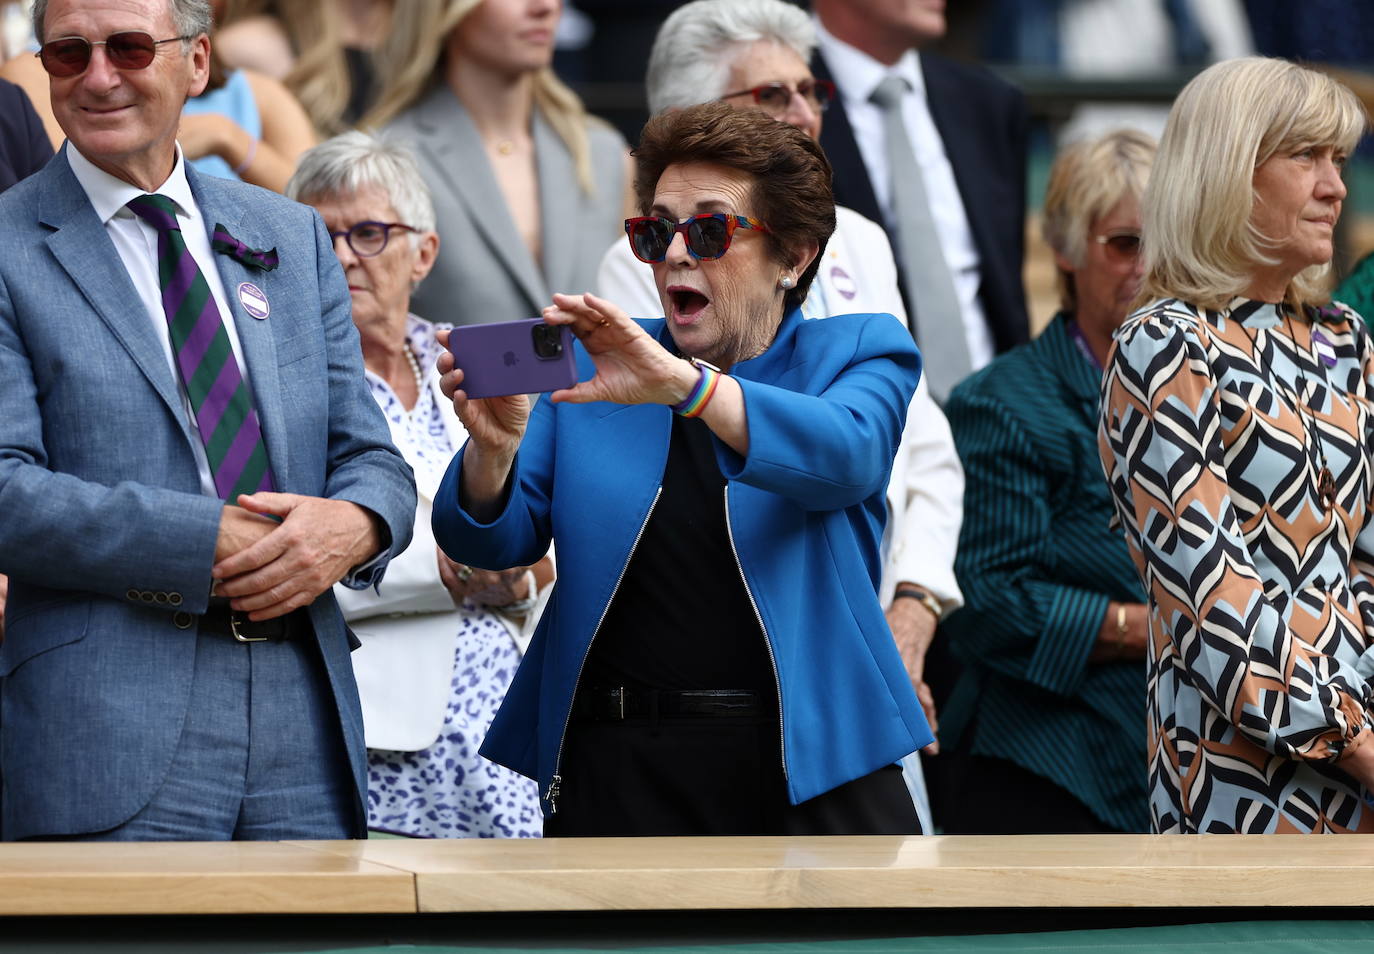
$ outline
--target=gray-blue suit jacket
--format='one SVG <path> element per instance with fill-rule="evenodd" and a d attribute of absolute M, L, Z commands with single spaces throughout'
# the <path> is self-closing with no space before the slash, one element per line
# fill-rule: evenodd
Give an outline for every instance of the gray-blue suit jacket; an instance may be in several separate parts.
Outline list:
<path fill-rule="evenodd" d="M 0 570 L 11 578 L 0 664 L 0 833 L 7 839 L 101 831 L 123 823 L 147 803 L 166 775 L 186 714 L 197 635 L 194 616 L 206 610 L 222 501 L 203 495 L 182 402 L 158 337 L 112 243 L 69 166 L 65 150 L 44 169 L 0 196 Z M 280 268 L 267 272 L 215 255 L 250 376 L 277 490 L 354 501 L 379 515 L 391 533 L 388 559 L 408 544 L 416 505 L 413 478 L 366 386 L 347 288 L 321 220 L 312 210 L 255 187 L 198 175 L 188 168 L 187 177 L 208 228 L 219 222 L 246 245 L 280 252 Z M 330 590 L 308 607 L 356 776 L 360 833 L 366 751 L 345 626 Z M 270 316 L 259 321 L 244 311 L 235 290 L 244 282 L 254 283 L 270 301 Z M 373 584 L 385 569 L 383 558 L 357 583 Z"/>

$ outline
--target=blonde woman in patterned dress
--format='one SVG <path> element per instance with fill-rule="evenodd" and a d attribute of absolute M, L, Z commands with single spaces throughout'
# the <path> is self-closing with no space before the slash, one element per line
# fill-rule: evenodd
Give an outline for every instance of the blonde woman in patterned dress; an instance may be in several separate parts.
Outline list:
<path fill-rule="evenodd" d="M 1194 78 L 1174 103 L 1144 199 L 1145 304 L 1121 328 L 1103 381 L 1099 445 L 1118 515 L 1150 601 L 1151 654 L 1148 663 L 1149 782 L 1153 828 L 1161 832 L 1334 832 L 1374 830 L 1374 733 L 1371 729 L 1374 668 L 1374 531 L 1369 527 L 1374 474 L 1374 348 L 1362 318 L 1322 294 L 1343 199 L 1342 166 L 1368 122 L 1354 94 L 1331 78 L 1281 60 L 1248 58 L 1219 63 Z"/>

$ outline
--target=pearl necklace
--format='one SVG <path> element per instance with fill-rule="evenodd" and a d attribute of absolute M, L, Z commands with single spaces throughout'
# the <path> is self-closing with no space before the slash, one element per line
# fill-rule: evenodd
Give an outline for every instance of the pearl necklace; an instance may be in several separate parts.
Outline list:
<path fill-rule="evenodd" d="M 420 397 L 423 395 L 424 387 L 424 376 L 416 358 L 408 344 L 403 344 L 403 353 L 409 365 L 415 380 L 417 393 L 416 404 L 418 405 Z"/>

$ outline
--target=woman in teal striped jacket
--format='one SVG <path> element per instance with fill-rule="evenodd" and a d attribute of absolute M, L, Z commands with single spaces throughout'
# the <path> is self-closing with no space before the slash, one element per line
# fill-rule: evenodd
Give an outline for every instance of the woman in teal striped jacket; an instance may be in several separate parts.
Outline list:
<path fill-rule="evenodd" d="M 1145 596 L 1119 530 L 1111 528 L 1112 504 L 1099 459 L 1096 435 L 1101 365 L 1139 287 L 1140 199 L 1156 147 L 1141 132 L 1121 131 L 1066 148 L 1053 165 L 1045 203 L 1044 236 L 1053 249 L 1061 280 L 1063 307 L 1037 339 L 998 358 L 954 389 L 946 409 L 966 475 L 965 512 L 955 569 L 967 602 L 940 627 L 965 668 L 940 719 L 941 746 L 958 751 L 964 775 L 958 797 L 935 822 L 949 833 L 1039 833 L 1148 830 L 1145 766 Z"/>

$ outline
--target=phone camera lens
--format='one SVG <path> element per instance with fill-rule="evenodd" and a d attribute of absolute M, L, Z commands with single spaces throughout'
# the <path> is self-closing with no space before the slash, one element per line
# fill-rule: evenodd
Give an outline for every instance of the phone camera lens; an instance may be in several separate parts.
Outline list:
<path fill-rule="evenodd" d="M 535 355 L 540 359 L 549 360 L 558 358 L 562 353 L 563 348 L 559 327 L 542 323 L 532 326 L 532 338 Z"/>

